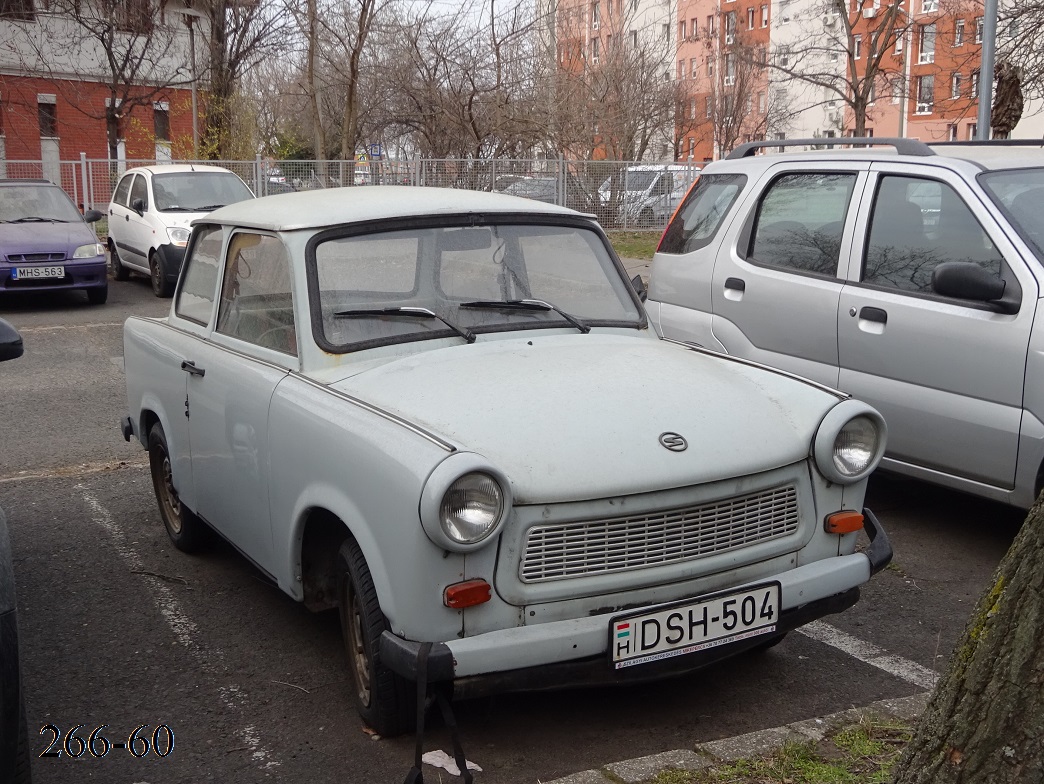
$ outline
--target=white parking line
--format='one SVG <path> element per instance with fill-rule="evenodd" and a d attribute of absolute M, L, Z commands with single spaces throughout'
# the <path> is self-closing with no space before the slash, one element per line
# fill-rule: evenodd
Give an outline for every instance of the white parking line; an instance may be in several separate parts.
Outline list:
<path fill-rule="evenodd" d="M 140 574 L 151 590 L 153 602 L 169 626 L 178 642 L 187 650 L 199 668 L 227 670 L 223 653 L 211 646 L 205 646 L 201 641 L 198 626 L 185 614 L 170 587 L 156 577 L 148 573 L 139 554 L 128 545 L 125 533 L 109 512 L 86 487 L 79 483 L 76 487 L 93 514 L 93 521 L 107 532 L 112 539 L 113 547 L 130 571 Z M 269 770 L 281 764 L 262 743 L 255 726 L 240 727 L 235 734 L 251 753 L 251 757 L 261 770 Z M 239 713 L 245 708 L 245 695 L 238 687 L 232 685 L 220 688 L 220 699 L 226 708 Z"/>
<path fill-rule="evenodd" d="M 908 682 L 929 690 L 934 687 L 938 678 L 938 674 L 914 662 L 892 654 L 870 643 L 858 639 L 822 621 L 814 621 L 801 627 L 797 631 L 817 641 L 835 648 L 861 661 Z"/>

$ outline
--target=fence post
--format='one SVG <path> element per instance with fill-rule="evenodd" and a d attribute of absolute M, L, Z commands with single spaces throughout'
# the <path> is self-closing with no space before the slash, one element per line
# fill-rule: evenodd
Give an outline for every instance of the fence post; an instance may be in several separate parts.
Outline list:
<path fill-rule="evenodd" d="M 560 206 L 565 206 L 566 171 L 566 167 L 564 155 L 560 154 L 558 162 L 558 173 L 559 183 L 557 204 Z"/>
<path fill-rule="evenodd" d="M 260 153 L 255 155 L 254 166 L 254 176 L 255 190 L 260 197 L 266 195 L 266 190 L 262 176 L 262 166 Z"/>
<path fill-rule="evenodd" d="M 84 213 L 88 209 L 93 209 L 93 198 L 88 202 L 88 179 L 86 155 L 82 150 L 80 154 L 81 183 L 83 198 L 83 207 Z"/>

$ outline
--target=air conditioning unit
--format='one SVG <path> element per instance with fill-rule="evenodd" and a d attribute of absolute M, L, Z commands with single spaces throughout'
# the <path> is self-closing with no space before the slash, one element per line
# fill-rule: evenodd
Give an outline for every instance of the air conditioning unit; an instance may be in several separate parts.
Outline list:
<path fill-rule="evenodd" d="M 837 16 L 834 14 L 828 14 L 823 17 L 823 23 L 826 28 L 832 29 L 835 25 L 837 21 Z"/>
<path fill-rule="evenodd" d="M 599 56 L 597 55 L 593 55 L 591 59 L 592 59 L 592 65 L 598 65 L 599 63 Z"/>
<path fill-rule="evenodd" d="M 828 121 L 833 124 L 839 124 L 841 121 L 841 115 L 839 111 L 833 111 L 828 113 Z"/>
<path fill-rule="evenodd" d="M 868 19 L 875 18 L 878 12 L 877 8 L 869 7 L 871 8 L 864 8 L 862 12 L 863 18 Z"/>
<path fill-rule="evenodd" d="M 917 103 L 915 111 L 916 114 L 931 114 L 933 110 L 933 104 L 929 103 Z"/>
<path fill-rule="evenodd" d="M 733 86 L 735 83 L 735 76 L 726 76 L 724 80 L 724 86 Z"/>

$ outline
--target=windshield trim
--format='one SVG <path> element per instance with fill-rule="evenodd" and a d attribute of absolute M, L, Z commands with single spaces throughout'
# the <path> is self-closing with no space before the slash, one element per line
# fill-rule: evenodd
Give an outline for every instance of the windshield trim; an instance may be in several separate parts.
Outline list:
<path fill-rule="evenodd" d="M 591 327 L 615 327 L 641 330 L 648 327 L 647 315 L 643 304 L 630 284 L 627 272 L 600 225 L 594 219 L 581 215 L 506 213 L 474 213 L 387 219 L 339 226 L 314 233 L 306 243 L 305 258 L 309 314 L 314 342 L 326 353 L 344 355 L 377 347 L 459 336 L 449 328 L 366 340 L 350 344 L 335 344 L 326 339 L 323 324 L 315 248 L 329 240 L 406 230 L 454 227 L 472 227 L 490 225 L 521 225 L 570 227 L 593 232 L 601 241 L 640 317 L 636 321 L 585 319 L 585 323 Z M 575 332 L 575 328 L 565 318 L 548 321 L 469 327 L 475 335 L 538 329 L 564 329 Z"/>

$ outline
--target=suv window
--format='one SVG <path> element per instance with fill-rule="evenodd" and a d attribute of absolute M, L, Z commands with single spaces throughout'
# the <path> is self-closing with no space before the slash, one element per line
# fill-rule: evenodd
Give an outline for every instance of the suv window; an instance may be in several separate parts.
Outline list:
<path fill-rule="evenodd" d="M 220 332 L 254 344 L 297 356 L 297 346 L 289 258 L 281 241 L 277 237 L 242 232 L 234 235 L 230 241 L 216 329 Z"/>
<path fill-rule="evenodd" d="M 133 183 L 131 187 L 130 198 L 130 205 L 137 199 L 141 199 L 145 205 L 144 209 L 148 209 L 149 202 L 146 183 L 144 177 L 140 175 L 136 175 Z"/>
<path fill-rule="evenodd" d="M 136 175 L 132 174 L 128 174 L 123 177 L 119 183 L 114 193 L 112 200 L 116 203 L 123 206 L 129 206 L 129 200 L 128 198 L 131 185 Z"/>
<path fill-rule="evenodd" d="M 932 273 L 939 263 L 950 261 L 974 262 L 995 275 L 1001 275 L 1002 257 L 965 203 L 953 188 L 941 181 L 902 176 L 883 176 L 880 181 L 875 198 L 864 262 L 863 283 L 921 293 L 932 293 Z"/>
<path fill-rule="evenodd" d="M 197 227 L 195 239 L 185 264 L 175 312 L 180 316 L 203 325 L 208 324 L 213 310 L 213 304 L 218 275 L 222 236 L 220 226 Z"/>
<path fill-rule="evenodd" d="M 856 180 L 856 173 L 798 173 L 779 176 L 762 197 L 752 235 L 749 258 L 757 263 L 821 275 L 836 276 L 838 266 L 843 226 Z"/>
<path fill-rule="evenodd" d="M 657 249 L 659 253 L 684 254 L 706 246 L 712 240 L 745 184 L 748 177 L 741 174 L 711 174 L 700 176 L 678 209 L 676 214 L 664 234 Z"/>
<path fill-rule="evenodd" d="M 1044 168 L 1032 168 L 1031 169 L 1003 170 L 978 175 L 978 179 L 992 199 L 1006 210 L 1016 228 L 1027 242 L 1040 260 L 1044 261 Z"/>

